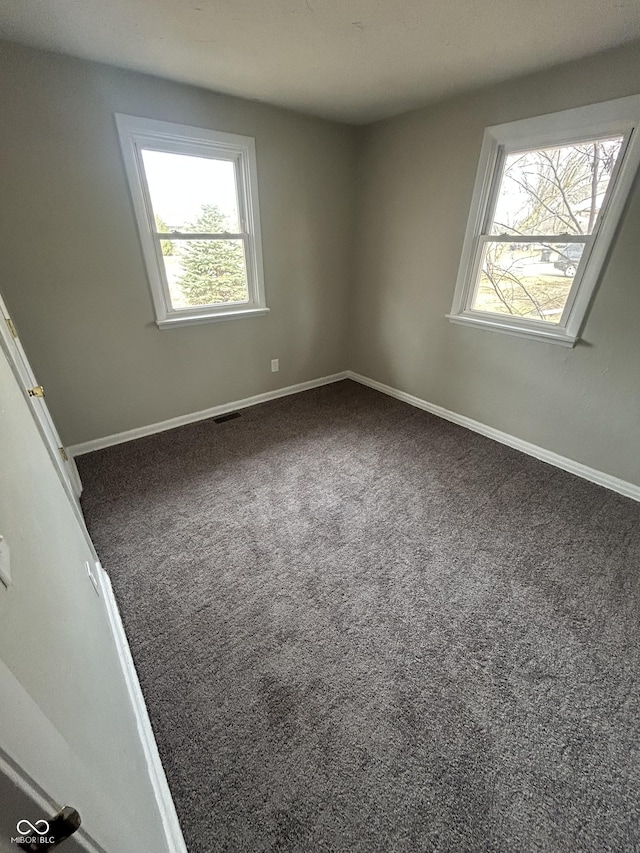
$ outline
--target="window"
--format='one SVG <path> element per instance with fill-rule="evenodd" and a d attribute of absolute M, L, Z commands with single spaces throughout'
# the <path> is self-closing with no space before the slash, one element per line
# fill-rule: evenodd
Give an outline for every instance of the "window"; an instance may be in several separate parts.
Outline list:
<path fill-rule="evenodd" d="M 485 133 L 476 180 L 450 320 L 457 323 L 573 346 L 578 338 L 640 159 L 640 95 L 488 128 Z"/>
<path fill-rule="evenodd" d="M 116 120 L 158 326 L 163 328 L 267 313 L 264 293 L 254 139 L 246 137 L 117 114 Z"/>

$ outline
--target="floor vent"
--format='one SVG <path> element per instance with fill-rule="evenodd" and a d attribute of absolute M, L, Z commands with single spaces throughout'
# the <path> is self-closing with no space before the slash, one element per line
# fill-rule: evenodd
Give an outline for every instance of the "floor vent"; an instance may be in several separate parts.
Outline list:
<path fill-rule="evenodd" d="M 236 411 L 218 417 L 214 417 L 213 420 L 216 424 L 220 424 L 233 419 L 238 418 L 241 416 L 240 412 Z"/>

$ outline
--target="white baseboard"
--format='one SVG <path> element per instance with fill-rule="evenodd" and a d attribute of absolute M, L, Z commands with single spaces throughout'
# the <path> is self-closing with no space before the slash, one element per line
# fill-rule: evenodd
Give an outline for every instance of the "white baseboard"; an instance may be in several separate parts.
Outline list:
<path fill-rule="evenodd" d="M 466 428 L 589 481 L 640 502 L 640 486 L 633 484 L 592 468 L 546 449 L 462 415 L 456 413 L 380 382 L 351 371 L 347 371 L 347 377 L 357 382 Z"/>
<path fill-rule="evenodd" d="M 342 372 L 267 392 L 197 412 L 72 446 L 66 449 L 76 456 L 198 421 L 214 417 L 271 400 L 342 380 L 348 378 L 402 401 L 497 441 L 603 487 L 640 502 L 640 486 L 615 477 L 462 415 L 347 369 Z"/>
<path fill-rule="evenodd" d="M 133 709 L 147 764 L 148 772 L 164 828 L 168 853 L 188 853 L 155 739 L 149 718 L 146 704 L 142 693 L 137 674 L 109 577 L 98 563 L 100 586 L 123 673 Z"/>
<path fill-rule="evenodd" d="M 82 443 L 66 448 L 74 457 L 94 451 L 195 422 L 223 415 L 227 413 L 293 394 L 339 381 L 347 378 L 347 371 L 338 373 L 263 393 L 196 412 L 180 416 L 156 423 Z"/>

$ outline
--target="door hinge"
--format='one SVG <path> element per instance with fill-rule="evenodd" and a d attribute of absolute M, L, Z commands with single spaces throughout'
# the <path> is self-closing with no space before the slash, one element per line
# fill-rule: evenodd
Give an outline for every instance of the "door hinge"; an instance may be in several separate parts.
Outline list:
<path fill-rule="evenodd" d="M 14 339 L 17 339 L 18 337 L 17 331 L 15 326 L 13 322 L 10 317 L 5 317 L 5 320 L 11 334 Z"/>
<path fill-rule="evenodd" d="M 69 457 L 64 447 L 60 446 L 59 449 L 61 455 L 63 459 L 63 461 L 67 462 Z"/>
<path fill-rule="evenodd" d="M 43 398 L 45 395 L 44 389 L 42 385 L 39 385 L 32 388 L 28 389 L 29 396 Z"/>

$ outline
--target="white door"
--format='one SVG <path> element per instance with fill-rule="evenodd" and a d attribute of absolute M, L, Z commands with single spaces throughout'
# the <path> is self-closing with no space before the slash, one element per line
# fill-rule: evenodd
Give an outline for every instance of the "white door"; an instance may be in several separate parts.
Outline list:
<path fill-rule="evenodd" d="M 78 832 L 59 846 L 62 850 L 98 853 L 185 853 L 185 848 L 109 582 L 97 559 L 73 497 L 43 436 L 39 420 L 3 344 L 0 348 L 0 657 L 0 849 L 20 849 L 12 839 L 26 820 L 41 830 L 60 807 L 70 806 L 78 810 L 82 823 Z"/>
<path fill-rule="evenodd" d="M 82 485 L 74 459 L 67 453 L 60 439 L 44 398 L 45 390 L 38 383 L 21 344 L 15 323 L 10 316 L 6 305 L 0 293 L 0 340 L 10 361 L 17 380 L 30 404 L 39 429 L 54 463 L 70 496 L 77 502 L 81 494 Z"/>
<path fill-rule="evenodd" d="M 89 781 L 57 731 L 4 664 L 0 661 L 0 705 L 4 716 L 19 707 L 20 715 L 13 724 L 5 725 L 0 753 L 0 852 L 27 849 L 30 842 L 36 850 L 59 849 L 69 853 L 103 853 L 104 848 L 99 845 L 83 825 L 80 813 L 80 828 L 67 838 L 55 846 L 56 835 L 53 817 L 70 803 L 62 803 L 56 797 L 74 796 L 73 786 L 85 784 Z M 48 781 L 56 790 L 56 794 L 49 793 L 31 774 L 41 778 L 44 774 L 33 759 L 38 752 L 52 767 L 63 768 L 58 779 Z"/>

